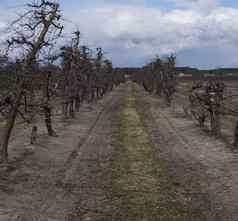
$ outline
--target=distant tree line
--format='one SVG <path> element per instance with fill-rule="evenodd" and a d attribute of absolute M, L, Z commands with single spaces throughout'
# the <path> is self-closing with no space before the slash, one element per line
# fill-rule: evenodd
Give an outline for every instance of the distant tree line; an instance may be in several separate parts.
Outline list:
<path fill-rule="evenodd" d="M 153 61 L 150 63 L 144 66 L 139 72 L 134 74 L 133 79 L 138 83 L 143 86 L 145 90 L 152 94 L 155 94 L 159 96 L 164 98 L 168 106 L 169 105 L 170 107 L 173 97 L 173 96 L 176 91 L 176 58 L 173 54 L 164 59 L 162 59 L 158 57 Z"/>

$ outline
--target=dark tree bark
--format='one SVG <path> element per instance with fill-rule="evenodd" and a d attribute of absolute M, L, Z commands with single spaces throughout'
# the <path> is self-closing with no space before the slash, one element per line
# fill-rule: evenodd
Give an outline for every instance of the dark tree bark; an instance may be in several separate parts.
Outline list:
<path fill-rule="evenodd" d="M 234 139 L 233 146 L 237 148 L 238 146 L 238 121 L 236 124 L 234 135 Z"/>
<path fill-rule="evenodd" d="M 37 138 L 37 133 L 38 129 L 37 126 L 33 126 L 32 129 L 31 135 L 30 142 L 32 145 L 36 144 Z"/>
<path fill-rule="evenodd" d="M 52 74 L 50 70 L 47 74 L 45 85 L 44 94 L 44 102 L 43 107 L 45 119 L 45 123 L 48 133 L 49 136 L 56 136 L 56 133 L 53 128 L 52 123 L 52 110 L 50 104 L 50 82 Z"/>
<path fill-rule="evenodd" d="M 12 107 L 10 111 L 7 116 L 6 121 L 5 128 L 3 132 L 1 144 L 2 156 L 2 162 L 6 163 L 7 161 L 8 163 L 8 145 L 12 130 L 14 126 L 18 111 L 18 106 L 19 108 L 21 100 L 24 92 L 20 91 L 15 101 L 12 105 Z"/>

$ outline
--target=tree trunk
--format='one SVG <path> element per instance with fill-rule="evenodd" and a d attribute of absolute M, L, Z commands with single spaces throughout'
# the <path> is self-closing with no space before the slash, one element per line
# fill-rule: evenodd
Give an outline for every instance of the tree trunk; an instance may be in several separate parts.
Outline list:
<path fill-rule="evenodd" d="M 34 145 L 35 143 L 36 145 L 37 135 L 38 130 L 37 126 L 33 126 L 32 129 L 30 141 L 30 143 Z"/>
<path fill-rule="evenodd" d="M 77 95 L 76 99 L 75 100 L 75 111 L 78 112 L 80 107 L 81 102 L 80 95 Z"/>
<path fill-rule="evenodd" d="M 50 136 L 56 136 L 56 134 L 54 130 L 53 131 L 51 116 L 52 116 L 51 112 L 52 114 L 51 108 L 47 105 L 44 106 L 45 122 L 49 137 Z"/>
<path fill-rule="evenodd" d="M 207 117 L 203 115 L 198 117 L 199 125 L 200 128 L 203 128 L 205 123 L 206 118 Z"/>
<path fill-rule="evenodd" d="M 220 115 L 221 117 L 220 112 L 218 109 L 215 113 L 215 117 L 216 127 L 216 135 L 219 136 L 221 135 L 221 122 Z"/>
<path fill-rule="evenodd" d="M 234 144 L 233 142 L 234 147 L 236 147 L 237 149 L 238 145 L 238 123 L 237 121 L 235 130 L 234 135 Z"/>
<path fill-rule="evenodd" d="M 69 106 L 69 113 L 71 118 L 74 118 L 75 117 L 74 110 L 74 100 L 75 99 L 71 98 Z"/>
<path fill-rule="evenodd" d="M 63 113 L 63 118 L 67 119 L 68 117 L 68 101 L 65 101 L 62 105 L 62 113 L 63 111 L 62 115 Z"/>
<path fill-rule="evenodd" d="M 24 108 L 26 114 L 28 111 L 28 109 L 27 96 L 25 92 L 24 97 Z"/>
<path fill-rule="evenodd" d="M 172 98 L 169 92 L 167 91 L 164 92 L 165 98 L 165 100 L 168 107 L 171 107 L 171 104 Z"/>
<path fill-rule="evenodd" d="M 210 114 L 210 118 L 211 122 L 210 123 L 211 127 L 211 131 L 212 135 L 216 136 L 220 136 L 221 132 L 220 117 L 220 115 L 219 111 L 211 111 Z"/>
<path fill-rule="evenodd" d="M 161 96 L 162 92 L 162 87 L 159 83 L 156 88 L 156 95 Z"/>
<path fill-rule="evenodd" d="M 45 123 L 48 133 L 49 136 L 56 136 L 56 134 L 54 130 L 53 131 L 51 116 L 52 118 L 52 111 L 49 103 L 50 101 L 50 82 L 52 75 L 52 73 L 50 72 L 47 73 L 45 88 L 44 89 L 44 106 L 43 106 L 45 118 Z"/>
<path fill-rule="evenodd" d="M 22 89 L 17 96 L 16 100 L 14 104 L 12 104 L 12 107 L 10 111 L 9 112 L 4 129 L 2 138 L 1 149 L 2 161 L 4 162 L 8 162 L 8 147 L 9 141 L 11 134 L 12 130 L 14 126 L 18 111 L 18 106 L 19 108 L 22 97 L 22 94 L 23 96 Z"/>

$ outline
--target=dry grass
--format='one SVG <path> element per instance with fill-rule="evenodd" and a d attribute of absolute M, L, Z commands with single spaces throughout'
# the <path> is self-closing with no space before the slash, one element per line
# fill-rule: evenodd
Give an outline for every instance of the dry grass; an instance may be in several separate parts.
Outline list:
<path fill-rule="evenodd" d="M 110 202 L 111 204 L 108 209 L 108 215 L 106 216 L 111 218 L 107 220 L 121 220 L 129 221 L 133 220 L 137 221 L 141 220 L 150 221 L 177 221 L 184 220 L 185 216 L 185 211 L 184 209 L 176 198 L 176 190 L 174 185 L 167 173 L 163 162 L 156 161 L 153 155 L 154 153 L 148 135 L 136 110 L 135 105 L 135 98 L 133 92 L 133 83 L 128 83 L 128 95 L 125 101 L 123 111 L 119 113 L 117 119 L 119 127 L 114 147 L 112 170 L 112 188 L 110 192 Z"/>

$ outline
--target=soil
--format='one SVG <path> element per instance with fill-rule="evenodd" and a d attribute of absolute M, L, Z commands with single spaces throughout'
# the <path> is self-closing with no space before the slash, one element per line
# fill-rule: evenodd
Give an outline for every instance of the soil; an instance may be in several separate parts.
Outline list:
<path fill-rule="evenodd" d="M 58 136 L 49 138 L 46 134 L 43 123 L 38 124 L 40 134 L 36 145 L 29 145 L 29 135 L 30 131 L 26 125 L 18 125 L 15 131 L 9 148 L 10 162 L 8 166 L 2 165 L 0 169 L 0 221 L 55 221 L 124 220 L 155 220 L 220 221 L 238 221 L 238 156 L 236 150 L 230 149 L 223 141 L 210 136 L 199 128 L 191 119 L 186 119 L 178 109 L 166 107 L 161 99 L 148 94 L 140 87 L 130 82 L 120 86 L 95 103 L 83 105 L 75 119 L 63 120 L 59 116 L 55 119 L 54 126 Z"/>
<path fill-rule="evenodd" d="M 164 105 L 162 100 L 157 97 L 149 95 L 142 91 L 141 88 L 137 88 L 137 107 L 140 113 L 143 115 L 144 123 L 150 135 L 155 147 L 158 151 L 157 157 L 167 161 L 170 173 L 176 178 L 178 184 L 189 200 L 189 213 L 188 220 L 209 220 L 213 221 L 226 220 L 233 221 L 238 220 L 238 202 L 237 198 L 238 188 L 237 184 L 238 178 L 237 174 L 238 168 L 238 159 L 237 150 L 231 149 L 223 140 L 208 135 L 207 131 L 201 130 L 191 119 L 187 119 L 181 111 L 183 107 L 169 108 Z"/>

